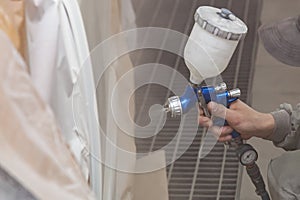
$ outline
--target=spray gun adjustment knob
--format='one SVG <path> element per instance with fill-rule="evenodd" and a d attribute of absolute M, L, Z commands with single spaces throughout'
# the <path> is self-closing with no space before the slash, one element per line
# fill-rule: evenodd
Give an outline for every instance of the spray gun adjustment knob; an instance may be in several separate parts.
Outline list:
<path fill-rule="evenodd" d="M 233 89 L 229 91 L 229 94 L 230 98 L 237 98 L 241 96 L 241 92 L 240 89 L 236 88 L 237 89 Z"/>
<path fill-rule="evenodd" d="M 227 90 L 227 86 L 225 82 L 223 82 L 219 84 L 215 87 L 215 91 L 218 92 L 222 92 Z"/>

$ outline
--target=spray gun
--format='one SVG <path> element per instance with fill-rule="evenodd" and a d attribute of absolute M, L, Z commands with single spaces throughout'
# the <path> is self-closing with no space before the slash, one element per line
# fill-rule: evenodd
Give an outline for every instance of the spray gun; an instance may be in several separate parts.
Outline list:
<path fill-rule="evenodd" d="M 241 94 L 239 88 L 228 90 L 225 83 L 221 83 L 215 86 L 210 85 L 204 86 L 201 84 L 204 79 L 216 77 L 225 70 L 236 48 L 239 41 L 247 32 L 247 26 L 230 11 L 224 8 L 220 9 L 207 6 L 203 6 L 198 8 L 195 14 L 195 24 L 185 47 L 184 54 L 185 62 L 190 71 L 190 83 L 186 88 L 184 93 L 181 97 L 176 96 L 170 97 L 165 104 L 165 111 L 171 113 L 172 117 L 181 116 L 197 105 L 202 108 L 206 116 L 211 117 L 206 105 L 211 101 L 221 104 L 229 108 L 230 104 L 237 100 Z M 240 162 L 245 167 L 248 174 L 256 188 L 256 193 L 264 200 L 270 200 L 269 196 L 265 188 L 265 184 L 256 162 L 258 155 L 255 149 L 250 145 L 243 142 L 238 132 L 234 131 L 231 133 L 233 140 L 228 144 L 235 148 Z M 226 120 L 213 116 L 212 117 L 214 125 L 219 126 L 227 125 Z"/>

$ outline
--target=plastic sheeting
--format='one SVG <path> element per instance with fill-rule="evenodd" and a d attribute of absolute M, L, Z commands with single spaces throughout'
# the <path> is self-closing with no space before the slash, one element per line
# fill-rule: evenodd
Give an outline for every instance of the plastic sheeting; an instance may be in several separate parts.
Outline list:
<path fill-rule="evenodd" d="M 27 190 L 17 181 L 4 170 L 1 167 L 0 172 L 0 199 L 11 200 L 21 200 L 19 199 L 26 200 L 36 200 L 36 198 Z"/>
<path fill-rule="evenodd" d="M 24 47 L 25 43 L 24 36 L 25 32 L 24 27 L 24 12 L 23 1 L 21 0 L 4 0 L 0 1 L 0 29 L 4 31 L 8 36 L 14 45 L 20 53 L 24 56 Z"/>
<path fill-rule="evenodd" d="M 0 83 L 0 117 L 1 121 L 0 126 L 0 164 L 8 173 L 14 177 L 38 199 L 68 199 L 72 200 L 79 199 L 93 199 L 92 193 L 84 179 L 78 166 L 62 138 L 51 109 L 44 103 L 35 89 L 26 70 L 26 66 L 22 58 L 14 47 L 12 43 L 4 32 L 0 30 Z"/>
<path fill-rule="evenodd" d="M 100 200 L 102 175 L 101 164 L 97 161 L 100 157 L 100 136 L 98 128 L 98 118 L 92 67 L 88 57 L 89 51 L 80 11 L 76 1 L 64 0 L 25 0 L 25 11 L 28 48 L 28 58 L 32 80 L 43 100 L 49 104 L 53 110 L 62 132 L 71 150 L 80 166 L 86 180 L 89 180 L 96 195 Z"/>

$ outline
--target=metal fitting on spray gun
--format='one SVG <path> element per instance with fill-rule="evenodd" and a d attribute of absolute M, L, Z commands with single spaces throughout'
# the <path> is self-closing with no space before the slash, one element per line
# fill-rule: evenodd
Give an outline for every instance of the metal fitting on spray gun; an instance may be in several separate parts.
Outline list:
<path fill-rule="evenodd" d="M 183 95 L 179 97 L 180 96 L 174 96 L 169 98 L 164 106 L 166 112 L 170 112 L 171 113 L 171 117 L 177 117 L 182 115 L 188 112 L 195 106 L 198 101 L 197 92 L 198 90 L 196 86 L 194 86 L 188 85 L 185 90 Z"/>

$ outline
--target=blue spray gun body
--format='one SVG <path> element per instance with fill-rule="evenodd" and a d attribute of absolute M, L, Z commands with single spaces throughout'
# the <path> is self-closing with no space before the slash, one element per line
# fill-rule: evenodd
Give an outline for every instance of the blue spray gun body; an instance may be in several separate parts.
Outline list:
<path fill-rule="evenodd" d="M 227 87 L 225 83 L 221 83 L 216 86 L 207 86 L 189 85 L 187 86 L 183 95 L 179 97 L 175 96 L 170 98 L 169 99 L 165 107 L 167 111 L 169 111 L 173 117 L 179 116 L 188 112 L 198 103 L 203 110 L 206 116 L 210 117 L 210 114 L 207 108 L 207 104 L 211 101 L 221 104 L 227 107 L 229 107 L 231 103 L 237 100 L 241 93 L 239 89 L 227 90 Z M 213 121 L 214 125 L 219 126 L 223 126 L 228 124 L 224 119 L 217 117 L 213 117 Z M 237 132 L 233 130 L 232 135 L 233 138 L 237 138 L 241 135 Z"/>

